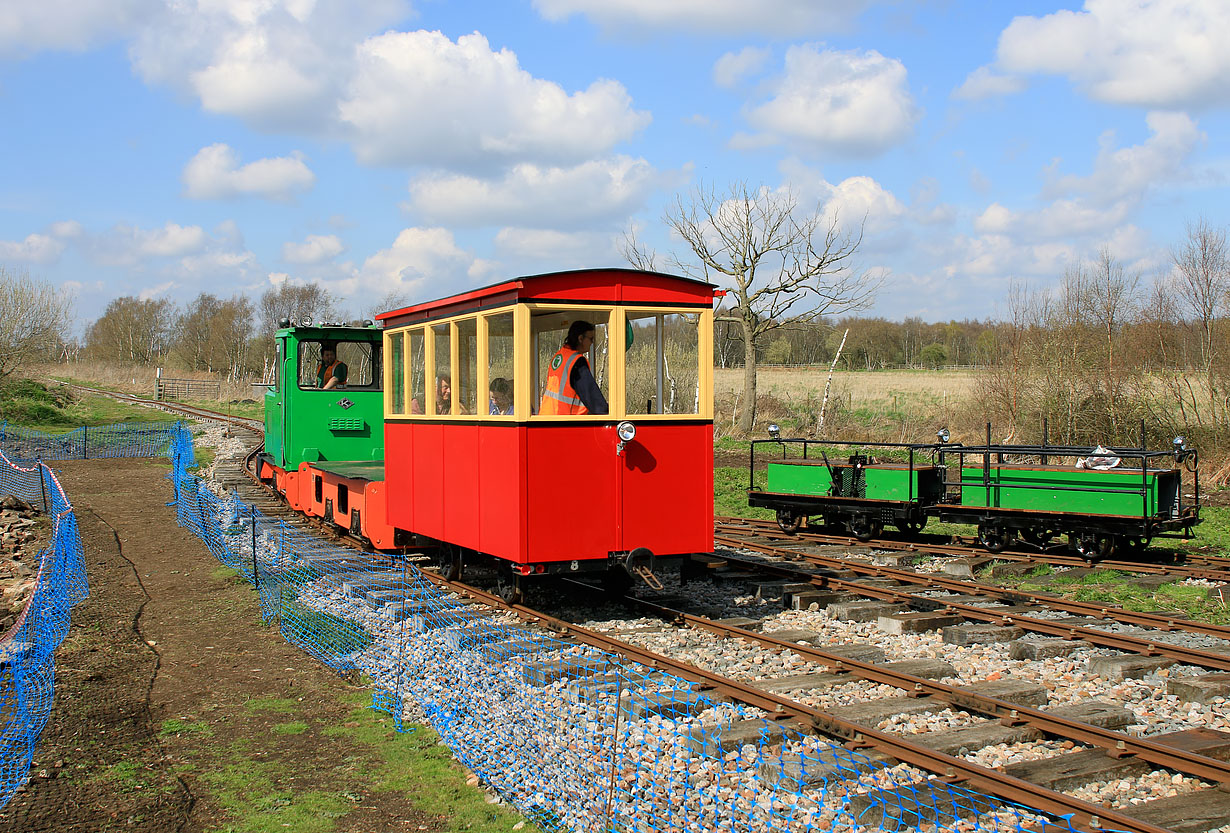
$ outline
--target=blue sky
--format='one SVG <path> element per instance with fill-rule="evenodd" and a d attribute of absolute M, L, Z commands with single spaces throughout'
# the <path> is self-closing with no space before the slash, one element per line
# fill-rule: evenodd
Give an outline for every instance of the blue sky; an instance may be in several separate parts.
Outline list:
<path fill-rule="evenodd" d="M 1227 225 L 1230 3 L 1220 0 L 1089 0 L 1085 3 L 829 0 L 363 0 L 41 0 L 3 5 L 0 18 L 0 265 L 72 290 L 82 324 L 120 294 L 188 301 L 199 293 L 258 295 L 281 282 L 320 281 L 352 315 L 371 313 L 384 299 L 423 300 L 520 274 L 586 266 L 623 265 L 618 245 L 628 227 L 661 255 L 681 249 L 662 222 L 663 207 L 699 184 L 722 190 L 735 181 L 791 192 L 803 206 L 866 228 L 857 266 L 886 278 L 872 313 L 932 320 L 996 316 L 1013 281 L 1044 287 L 1104 247 L 1146 280 L 1170 271 L 1169 252 L 1192 220 Z"/>

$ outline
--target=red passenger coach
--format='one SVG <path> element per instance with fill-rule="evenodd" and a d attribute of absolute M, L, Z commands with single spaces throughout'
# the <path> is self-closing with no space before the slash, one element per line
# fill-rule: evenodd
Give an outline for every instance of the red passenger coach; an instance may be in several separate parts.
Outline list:
<path fill-rule="evenodd" d="M 385 369 L 385 470 L 389 525 L 441 543 L 441 569 L 454 576 L 472 559 L 489 555 L 500 562 L 501 592 L 509 601 L 519 599 L 526 576 L 601 571 L 618 584 L 666 559 L 713 549 L 712 327 L 714 289 L 707 283 L 657 273 L 620 269 L 592 269 L 527 277 L 383 314 Z M 593 330 L 575 345 L 589 367 L 563 377 L 575 353 L 561 349 L 570 331 Z"/>

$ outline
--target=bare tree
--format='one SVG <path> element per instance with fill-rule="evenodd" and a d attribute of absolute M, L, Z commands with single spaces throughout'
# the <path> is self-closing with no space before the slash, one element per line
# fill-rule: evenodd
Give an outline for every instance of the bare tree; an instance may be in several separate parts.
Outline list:
<path fill-rule="evenodd" d="M 1171 252 L 1181 304 L 1193 314 L 1200 333 L 1201 369 L 1208 402 L 1210 424 L 1217 425 L 1224 421 L 1226 414 L 1219 404 L 1224 383 L 1219 368 L 1221 334 L 1230 301 L 1230 251 L 1225 230 L 1212 228 L 1205 219 L 1187 225 L 1187 238 L 1181 246 Z"/>
<path fill-rule="evenodd" d="M 299 285 L 284 282 L 277 287 L 270 289 L 263 293 L 259 303 L 258 312 L 261 324 L 260 334 L 270 340 L 282 319 L 288 319 L 296 324 L 317 320 L 332 313 L 335 301 L 325 288 L 315 282 Z"/>
<path fill-rule="evenodd" d="M 10 375 L 26 362 L 43 358 L 43 354 L 58 350 L 58 346 L 64 342 L 72 316 L 72 297 L 47 284 L 32 279 L 26 271 L 14 272 L 0 265 L 0 379 Z"/>
<path fill-rule="evenodd" d="M 169 300 L 138 299 L 130 295 L 111 300 L 101 317 L 91 326 L 87 336 L 86 350 L 99 359 L 150 364 L 163 355 L 167 348 L 175 315 L 174 305 Z"/>
<path fill-rule="evenodd" d="M 178 317 L 175 330 L 173 350 L 185 364 L 189 370 L 203 370 L 212 372 L 215 368 L 214 357 L 210 348 L 215 320 L 223 303 L 217 297 L 207 293 L 201 293 L 183 311 Z"/>
<path fill-rule="evenodd" d="M 763 187 L 753 189 L 741 182 L 732 184 L 726 194 L 720 197 L 713 189 L 700 186 L 685 198 L 680 195 L 664 215 L 665 222 L 690 246 L 692 256 L 685 260 L 673 255 L 672 261 L 683 275 L 701 278 L 729 287 L 730 308 L 718 317 L 738 322 L 744 342 L 744 408 L 737 427 L 740 432 L 750 433 L 755 421 L 757 350 L 767 333 L 777 329 L 811 322 L 825 315 L 863 307 L 871 301 L 883 280 L 852 269 L 852 259 L 862 241 L 861 224 L 858 233 L 843 233 L 836 216 L 826 218 L 819 209 L 803 213 L 789 190 L 776 192 Z"/>

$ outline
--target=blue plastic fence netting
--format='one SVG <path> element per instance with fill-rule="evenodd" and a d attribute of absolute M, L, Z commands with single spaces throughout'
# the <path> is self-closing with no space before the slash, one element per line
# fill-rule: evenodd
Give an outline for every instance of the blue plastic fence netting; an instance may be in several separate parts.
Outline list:
<path fill-rule="evenodd" d="M 54 695 L 54 651 L 69 630 L 71 608 L 88 596 L 88 586 L 75 516 L 56 477 L 43 463 L 17 464 L 0 451 L 0 494 L 15 496 L 44 511 L 52 521 L 51 543 L 39 553 L 33 592 L 12 628 L 0 637 L 0 807 L 6 805 L 16 791 L 26 783 L 36 743 L 48 719 Z"/>
<path fill-rule="evenodd" d="M 51 543 L 38 554 L 33 591 L 12 628 L 0 637 L 0 807 L 5 806 L 27 779 L 36 744 L 52 710 L 55 675 L 54 652 L 70 629 L 70 610 L 89 595 L 81 542 L 73 509 L 53 472 L 40 461 L 108 457 L 157 457 L 171 454 L 174 437 L 187 434 L 177 422 L 154 422 L 82 428 L 59 435 L 0 423 L 0 496 L 15 496 L 46 515 L 52 521 Z M 181 462 L 184 468 L 194 465 L 191 457 Z"/>
<path fill-rule="evenodd" d="M 178 522 L 196 533 L 221 562 L 242 574 L 258 591 L 263 619 L 277 622 L 286 638 L 338 672 L 359 671 L 374 679 L 373 706 L 391 712 L 398 724 L 409 715 L 430 725 L 463 763 L 541 828 L 552 831 L 633 831 L 645 833 L 723 831 L 1072 830 L 1067 822 L 941 780 L 909 766 L 876 759 L 782 724 L 760 710 L 714 698 L 690 682 L 585 645 L 521 626 L 513 615 L 482 610 L 443 590 L 406 559 L 339 548 L 269 517 L 232 496 L 218 494 L 176 464 Z M 172 458 L 191 460 L 191 437 L 181 431 Z"/>

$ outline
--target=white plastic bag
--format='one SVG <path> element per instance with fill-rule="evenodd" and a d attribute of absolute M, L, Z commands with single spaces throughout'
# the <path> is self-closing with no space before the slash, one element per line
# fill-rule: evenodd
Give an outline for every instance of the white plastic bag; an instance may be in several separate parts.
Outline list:
<path fill-rule="evenodd" d="M 1078 459 L 1075 465 L 1076 468 L 1081 468 L 1099 470 L 1108 470 L 1120 465 L 1121 459 L 1105 447 L 1099 445 L 1091 452 L 1090 456 Z"/>

